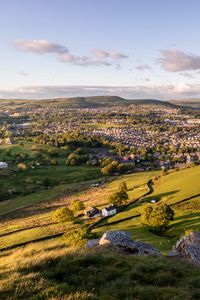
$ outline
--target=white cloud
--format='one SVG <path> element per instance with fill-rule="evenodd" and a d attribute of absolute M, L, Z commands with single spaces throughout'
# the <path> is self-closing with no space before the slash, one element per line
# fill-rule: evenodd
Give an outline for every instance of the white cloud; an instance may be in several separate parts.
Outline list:
<path fill-rule="evenodd" d="M 97 49 L 93 49 L 92 52 L 96 57 L 101 59 L 104 58 L 111 58 L 116 60 L 121 59 L 128 58 L 128 55 L 118 52 L 114 51 L 112 52 L 108 52 L 104 50 L 96 48 Z"/>
<path fill-rule="evenodd" d="M 111 58 L 116 59 L 121 59 L 128 58 L 128 55 L 118 52 L 111 52 L 110 54 Z"/>
<path fill-rule="evenodd" d="M 96 48 L 95 50 L 94 48 L 91 52 L 98 58 L 106 58 L 110 56 L 110 53 L 105 51 L 101 49 Z"/>
<path fill-rule="evenodd" d="M 67 53 L 68 51 L 68 50 L 65 46 L 58 44 L 49 42 L 48 40 L 16 40 L 15 43 L 15 48 L 21 51 L 37 53 L 37 54 L 56 53 Z"/>
<path fill-rule="evenodd" d="M 26 72 L 22 71 L 20 73 L 21 76 L 29 76 L 30 74 Z"/>
<path fill-rule="evenodd" d="M 90 56 L 78 56 L 74 54 L 70 53 L 70 51 L 63 45 L 50 42 L 47 40 L 15 40 L 15 47 L 17 50 L 34 53 L 41 54 L 48 54 L 50 53 L 56 55 L 58 61 L 63 63 L 67 63 L 80 66 L 112 66 L 116 67 L 113 60 L 118 60 L 129 57 L 123 53 L 117 52 L 108 52 L 101 49 L 93 49 L 91 52 L 95 55 L 96 59 Z"/>
<path fill-rule="evenodd" d="M 77 60 L 79 58 L 70 53 L 62 53 L 58 55 L 58 59 L 60 62 L 67 63 L 75 63 Z"/>
<path fill-rule="evenodd" d="M 146 64 L 142 64 L 144 65 L 140 65 L 135 68 L 140 71 L 148 70 L 152 70 L 151 66 L 150 66 Z"/>
<path fill-rule="evenodd" d="M 180 73 L 180 75 L 188 78 L 194 79 L 194 76 L 191 74 L 187 72 L 183 72 L 185 73 Z"/>
<path fill-rule="evenodd" d="M 158 60 L 161 66 L 164 70 L 172 72 L 187 71 L 196 70 L 200 69 L 200 56 L 193 54 L 187 54 L 181 51 L 177 50 L 160 50 L 162 57 Z"/>
<path fill-rule="evenodd" d="M 170 99 L 193 98 L 200 98 L 200 84 L 184 84 L 182 83 L 178 85 L 173 84 L 161 85 L 154 85 L 126 86 L 61 86 L 34 86 L 17 88 L 12 90 L 0 90 L 0 98 L 10 98 L 33 99 L 53 98 L 60 97 L 88 96 L 103 95 L 117 95 L 129 99 L 149 98 L 154 99 L 163 99 L 167 100 Z"/>

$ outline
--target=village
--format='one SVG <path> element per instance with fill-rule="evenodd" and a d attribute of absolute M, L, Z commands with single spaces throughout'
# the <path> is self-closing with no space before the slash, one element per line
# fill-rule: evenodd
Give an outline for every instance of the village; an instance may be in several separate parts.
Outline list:
<path fill-rule="evenodd" d="M 58 139 L 62 139 L 67 140 L 67 136 L 75 135 L 87 139 L 94 139 L 98 141 L 102 141 L 109 146 L 109 150 L 99 148 L 89 154 L 91 160 L 97 163 L 97 159 L 101 159 L 106 156 L 125 164 L 133 164 L 137 169 L 146 170 L 156 168 L 164 168 L 179 167 L 186 164 L 198 163 L 200 159 L 200 118 L 198 110 L 184 109 L 177 106 L 165 105 L 128 105 L 80 107 L 76 105 L 65 106 L 63 102 L 61 106 L 55 101 L 50 107 L 40 104 L 34 102 L 12 106 L 0 105 L 0 113 L 1 117 L 0 126 L 0 144 L 14 144 L 16 139 L 24 138 L 33 140 L 38 138 L 45 143 L 53 143 L 59 148 Z M 1 168 L 6 167 L 6 162 L 2 162 Z M 120 145 L 122 145 L 122 150 L 120 150 Z M 116 150 L 112 150 L 114 146 Z"/>

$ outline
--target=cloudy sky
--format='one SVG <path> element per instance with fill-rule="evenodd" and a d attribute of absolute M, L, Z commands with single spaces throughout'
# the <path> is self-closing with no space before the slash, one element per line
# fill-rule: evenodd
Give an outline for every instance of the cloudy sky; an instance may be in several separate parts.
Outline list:
<path fill-rule="evenodd" d="M 137 98 L 155 98 L 164 99 L 195 98 L 200 97 L 200 17 L 200 0 L 170 0 L 166 1 L 152 0 L 15 0 L 0 0 L 0 98 L 41 98 L 94 95 L 117 95 L 132 99 Z"/>

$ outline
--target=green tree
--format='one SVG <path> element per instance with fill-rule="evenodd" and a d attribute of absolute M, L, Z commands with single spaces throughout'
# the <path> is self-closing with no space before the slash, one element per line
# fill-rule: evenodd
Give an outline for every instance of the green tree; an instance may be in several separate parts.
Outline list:
<path fill-rule="evenodd" d="M 128 199 L 128 195 L 126 191 L 124 190 L 120 190 L 111 195 L 109 199 L 109 203 L 115 205 L 119 205 L 119 206 L 124 204 L 126 203 Z"/>
<path fill-rule="evenodd" d="M 51 159 L 51 162 L 50 160 L 51 165 L 57 165 L 58 163 L 59 162 L 55 159 Z"/>
<path fill-rule="evenodd" d="M 72 231 L 69 231 L 64 234 L 64 238 L 68 246 L 82 247 L 80 246 L 82 246 L 87 242 L 89 234 L 88 229 L 84 227 L 85 228 L 79 228 Z"/>
<path fill-rule="evenodd" d="M 173 220 L 174 216 L 174 211 L 166 204 L 156 204 L 154 205 L 147 205 L 142 209 L 141 214 L 141 220 L 143 224 L 147 225 L 147 227 L 153 231 L 157 232 L 161 232 L 166 230 L 167 225 Z"/>
<path fill-rule="evenodd" d="M 18 166 L 17 166 L 19 171 L 23 171 L 27 170 L 28 167 L 27 166 L 25 163 L 19 163 Z"/>
<path fill-rule="evenodd" d="M 83 202 L 77 199 L 73 200 L 70 206 L 70 209 L 73 211 L 77 212 L 85 209 L 85 206 Z"/>
<path fill-rule="evenodd" d="M 62 207 L 64 208 L 60 208 L 55 211 L 53 215 L 53 220 L 57 222 L 62 223 L 70 221 L 73 221 L 74 219 L 74 215 L 72 210 L 67 207 Z"/>
<path fill-rule="evenodd" d="M 127 191 L 128 190 L 127 185 L 125 181 L 122 181 L 119 186 L 119 190 L 122 191 Z"/>
<path fill-rule="evenodd" d="M 106 166 L 101 169 L 102 174 L 107 176 L 112 175 L 117 172 L 118 172 L 118 168 L 116 167 L 118 167 L 118 163 L 117 161 L 113 161 L 112 163 Z"/>

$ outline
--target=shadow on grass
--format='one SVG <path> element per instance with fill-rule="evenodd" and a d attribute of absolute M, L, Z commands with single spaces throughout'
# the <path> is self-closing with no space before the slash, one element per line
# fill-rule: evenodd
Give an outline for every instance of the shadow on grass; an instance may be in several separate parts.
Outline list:
<path fill-rule="evenodd" d="M 159 194 L 150 196 L 148 197 L 144 197 L 146 198 L 141 199 L 141 202 L 150 202 L 152 200 L 156 200 L 158 202 L 164 197 L 168 197 L 173 195 L 180 191 L 181 190 L 174 190 L 172 191 L 171 191 L 164 193 Z"/>
<path fill-rule="evenodd" d="M 174 231 L 178 230 L 182 228 L 184 229 L 188 227 L 189 226 L 194 227 L 199 226 L 200 229 L 200 213 L 198 212 L 196 213 L 191 213 L 187 215 L 186 214 L 182 216 L 175 218 L 175 223 L 171 223 L 173 224 L 169 225 L 169 229 L 174 230 Z"/>

